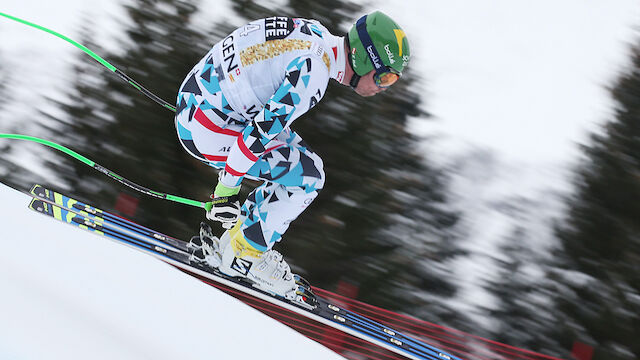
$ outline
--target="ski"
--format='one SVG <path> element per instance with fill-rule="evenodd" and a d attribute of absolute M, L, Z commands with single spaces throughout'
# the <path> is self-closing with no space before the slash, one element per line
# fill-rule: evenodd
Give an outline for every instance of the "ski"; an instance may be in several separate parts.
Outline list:
<path fill-rule="evenodd" d="M 87 216 L 93 214 L 78 208 L 99 210 L 89 205 L 67 202 L 68 207 L 74 210 L 59 206 L 56 202 L 62 202 L 59 196 L 45 197 L 48 201 L 36 197 L 30 203 L 29 208 L 58 220 L 118 242 L 158 258 L 196 277 L 201 277 L 217 282 L 292 311 L 319 322 L 380 346 L 411 359 L 448 360 L 459 360 L 459 359 L 434 347 L 412 338 L 360 315 L 339 307 L 310 293 L 304 295 L 315 297 L 318 306 L 313 307 L 262 291 L 241 280 L 229 276 L 189 260 L 190 256 L 187 252 L 158 245 L 158 239 L 152 235 L 136 236 L 127 231 L 128 227 L 119 227 L 119 224 L 136 224 L 119 216 L 120 222 L 107 224 L 99 220 L 107 217 Z M 150 234 L 156 233 L 150 229 Z"/>
<path fill-rule="evenodd" d="M 100 236 L 103 236 L 115 240 L 128 246 L 148 252 L 162 258 L 164 257 L 188 263 L 189 255 L 182 251 L 178 251 L 160 246 L 149 241 L 137 238 L 125 232 L 110 227 L 101 222 L 98 217 L 90 217 L 86 216 L 88 213 L 76 210 L 76 212 L 61 207 L 38 198 L 33 198 L 29 204 L 29 208 L 43 214 L 58 220 L 72 225 Z"/>
<path fill-rule="evenodd" d="M 245 288 L 250 288 L 255 291 L 261 292 L 277 299 L 302 308 L 306 310 L 313 310 L 314 307 L 289 300 L 256 288 L 252 287 L 250 283 L 228 276 L 214 269 L 209 268 L 190 260 L 191 255 L 185 252 L 164 247 L 155 243 L 155 239 L 151 238 L 147 241 L 131 235 L 119 229 L 108 226 L 97 220 L 88 218 L 80 212 L 74 212 L 60 207 L 55 204 L 47 202 L 37 198 L 33 198 L 29 205 L 29 208 L 36 211 L 93 233 L 97 235 L 106 237 L 157 257 L 166 262 L 195 274 L 195 269 L 209 273 L 207 277 L 211 279 L 222 278 L 233 282 Z M 310 291 L 304 295 L 315 297 Z"/>
<path fill-rule="evenodd" d="M 146 238 L 152 238 L 156 240 L 172 247 L 176 250 L 180 250 L 188 253 L 187 242 L 172 237 L 147 228 L 130 220 L 81 202 L 75 199 L 52 190 L 48 189 L 41 185 L 35 184 L 30 191 L 31 196 L 52 204 L 54 204 L 62 208 L 105 224 L 119 227 L 138 236 Z"/>

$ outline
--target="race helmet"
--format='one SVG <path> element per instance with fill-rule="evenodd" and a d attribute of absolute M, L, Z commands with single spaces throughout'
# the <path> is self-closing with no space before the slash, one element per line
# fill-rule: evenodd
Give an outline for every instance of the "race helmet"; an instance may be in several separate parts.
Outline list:
<path fill-rule="evenodd" d="M 388 87 L 397 81 L 410 60 L 410 48 L 406 35 L 400 26 L 387 15 L 379 11 L 376 11 L 360 18 L 350 29 L 348 35 L 348 40 L 350 55 L 350 65 L 354 71 L 355 85 L 358 79 L 372 70 L 376 71 L 374 78 L 378 87 Z M 354 78 L 350 83 L 354 87 Z"/>

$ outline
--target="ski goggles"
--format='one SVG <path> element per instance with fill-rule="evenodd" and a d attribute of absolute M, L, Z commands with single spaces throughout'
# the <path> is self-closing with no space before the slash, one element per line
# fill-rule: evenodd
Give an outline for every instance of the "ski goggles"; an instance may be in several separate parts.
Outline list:
<path fill-rule="evenodd" d="M 356 24 L 356 28 L 359 37 L 366 51 L 371 62 L 374 66 L 376 73 L 374 76 L 374 81 L 379 88 L 387 88 L 397 82 L 401 75 L 401 72 L 383 64 L 381 58 L 374 45 L 369 34 L 366 29 L 366 21 L 367 15 L 365 15 L 359 19 Z"/>
<path fill-rule="evenodd" d="M 381 88 L 385 88 L 389 87 L 399 80 L 401 73 L 396 70 L 392 68 L 388 67 L 388 71 L 381 73 L 376 72 L 374 76 L 374 80 L 377 86 Z"/>

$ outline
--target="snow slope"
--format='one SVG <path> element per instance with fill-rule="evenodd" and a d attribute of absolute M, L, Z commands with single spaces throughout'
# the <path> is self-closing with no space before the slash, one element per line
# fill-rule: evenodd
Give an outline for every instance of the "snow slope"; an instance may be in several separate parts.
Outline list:
<path fill-rule="evenodd" d="M 27 209 L 28 196 L 0 184 L 0 331 L 0 359 L 283 359 L 303 358 L 308 359 L 339 359 L 336 354 L 283 325 L 209 286 L 184 274 L 161 261 L 111 241 L 56 221 Z"/>

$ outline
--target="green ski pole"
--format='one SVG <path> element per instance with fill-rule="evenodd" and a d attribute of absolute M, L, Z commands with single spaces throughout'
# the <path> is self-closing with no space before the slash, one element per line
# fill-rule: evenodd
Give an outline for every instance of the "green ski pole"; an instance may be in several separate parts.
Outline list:
<path fill-rule="evenodd" d="M 196 207 L 205 208 L 209 207 L 208 203 L 202 202 L 181 197 L 151 190 L 129 180 L 100 165 L 78 153 L 57 143 L 35 137 L 16 134 L 0 134 L 0 138 L 30 141 L 48 146 L 64 153 L 89 166 L 115 180 L 135 190 L 150 196 Z"/>
<path fill-rule="evenodd" d="M 44 31 L 70 43 L 92 57 L 101 64 L 113 72 L 115 72 L 120 78 L 157 103 L 170 110 L 175 112 L 176 108 L 150 91 L 139 84 L 124 73 L 92 51 L 83 45 L 64 35 L 52 30 L 31 22 L 0 12 L 0 16 L 7 18 L 28 26 Z"/>

